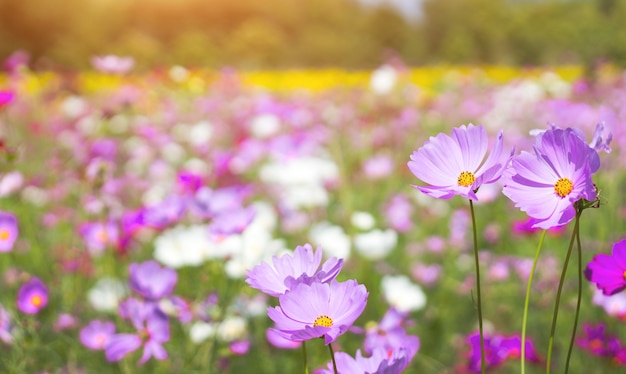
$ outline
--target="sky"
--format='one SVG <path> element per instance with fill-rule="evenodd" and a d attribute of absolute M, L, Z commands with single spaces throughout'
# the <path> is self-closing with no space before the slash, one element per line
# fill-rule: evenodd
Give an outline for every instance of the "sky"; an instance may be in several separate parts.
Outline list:
<path fill-rule="evenodd" d="M 358 0 L 360 3 L 368 5 L 377 5 L 387 3 L 401 11 L 407 18 L 411 20 L 416 20 L 420 18 L 421 12 L 421 4 L 424 0 Z"/>

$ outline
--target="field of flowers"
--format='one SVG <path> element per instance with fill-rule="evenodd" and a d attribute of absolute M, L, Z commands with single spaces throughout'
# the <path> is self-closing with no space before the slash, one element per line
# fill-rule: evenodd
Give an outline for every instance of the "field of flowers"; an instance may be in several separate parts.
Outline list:
<path fill-rule="evenodd" d="M 255 72 L 189 70 L 177 67 L 141 73 L 95 72 L 34 73 L 16 62 L 0 79 L 0 373 L 333 373 L 332 352 L 340 373 L 481 373 L 481 339 L 488 373 L 544 373 L 548 359 L 553 372 L 617 373 L 626 369 L 626 292 L 626 255 L 626 224 L 626 74 L 605 68 L 594 83 L 585 82 L 578 67 L 526 70 L 494 67 L 405 69 L 386 65 L 373 72 L 317 71 Z M 530 289 L 524 351 L 526 366 L 521 369 L 521 339 L 528 282 L 539 243 L 543 242 Z M 563 173 L 556 182 L 539 183 L 548 174 L 539 172 L 533 183 L 524 166 L 534 161 Z M 467 159 L 474 167 L 452 177 L 459 185 L 442 188 L 444 168 Z M 564 158 L 556 153 L 565 143 L 571 153 Z M 576 320 L 576 335 L 570 358 L 568 352 Z M 484 157 L 492 168 L 477 170 Z M 536 192 L 547 185 L 550 197 Z M 569 264 L 560 289 L 562 269 Z M 582 291 L 577 318 L 577 292 Z M 555 302 L 559 313 L 553 328 Z"/>

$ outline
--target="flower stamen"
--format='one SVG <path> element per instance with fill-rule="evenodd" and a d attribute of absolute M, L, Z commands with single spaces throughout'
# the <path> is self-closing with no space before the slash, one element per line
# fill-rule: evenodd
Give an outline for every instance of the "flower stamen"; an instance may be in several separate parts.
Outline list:
<path fill-rule="evenodd" d="M 565 178 L 561 178 L 555 183 L 554 188 L 556 194 L 563 198 L 569 194 L 573 189 L 573 184 L 569 179 Z"/>
<path fill-rule="evenodd" d="M 10 234 L 9 230 L 5 229 L 0 229 L 0 241 L 5 241 L 9 239 L 10 238 Z"/>
<path fill-rule="evenodd" d="M 468 187 L 472 185 L 476 179 L 474 174 L 472 172 L 464 171 L 462 171 L 457 180 L 459 186 L 466 187 Z"/>
<path fill-rule="evenodd" d="M 327 315 L 322 315 L 318 317 L 314 320 L 313 326 L 333 327 L 333 322 L 332 318 Z"/>

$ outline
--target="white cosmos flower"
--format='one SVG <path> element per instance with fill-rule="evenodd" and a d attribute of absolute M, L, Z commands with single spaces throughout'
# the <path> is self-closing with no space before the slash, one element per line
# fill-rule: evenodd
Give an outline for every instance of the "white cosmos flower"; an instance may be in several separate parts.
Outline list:
<path fill-rule="evenodd" d="M 215 323 L 209 323 L 201 321 L 197 321 L 191 325 L 189 332 L 190 338 L 193 342 L 197 344 L 201 343 L 207 339 L 214 336 L 216 332 L 216 327 Z"/>
<path fill-rule="evenodd" d="M 407 312 L 421 310 L 426 304 L 426 296 L 420 286 L 414 283 L 412 283 L 408 277 L 403 275 L 399 275 L 395 276 L 384 276 L 381 283 L 382 289 L 382 293 L 389 304 L 401 312 Z"/>
<path fill-rule="evenodd" d="M 122 299 L 127 295 L 128 291 L 125 283 L 118 279 L 107 277 L 105 277 L 98 280 L 96 284 L 88 292 L 88 299 L 91 304 L 96 310 L 101 311 L 116 312 L 120 301 Z"/>
<path fill-rule="evenodd" d="M 337 257 L 346 260 L 350 257 L 351 242 L 349 237 L 340 226 L 333 225 L 327 222 L 321 222 L 314 225 L 309 232 L 309 236 L 311 241 L 314 246 L 321 246 L 323 249 L 325 254 L 330 257 Z"/>
<path fill-rule="evenodd" d="M 219 339 L 225 342 L 230 342 L 241 339 L 245 338 L 247 331 L 247 321 L 244 317 L 234 316 L 225 318 L 217 327 L 217 335 Z"/>
<path fill-rule="evenodd" d="M 369 230 L 373 228 L 375 224 L 375 220 L 372 214 L 367 212 L 359 211 L 355 211 L 350 217 L 352 225 L 357 228 L 361 230 Z"/>
<path fill-rule="evenodd" d="M 205 225 L 196 225 L 188 227 L 180 225 L 167 230 L 163 232 L 155 239 L 154 244 L 155 248 L 154 255 L 155 259 L 165 265 L 172 268 L 179 268 L 185 266 L 200 266 L 205 260 L 208 249 L 213 243 L 209 235 L 209 231 Z"/>
<path fill-rule="evenodd" d="M 250 122 L 250 129 L 252 133 L 255 137 L 263 139 L 271 136 L 278 132 L 280 128 L 281 123 L 280 118 L 273 114 L 266 113 L 255 116 Z"/>
<path fill-rule="evenodd" d="M 391 229 L 384 230 L 376 229 L 368 232 L 355 235 L 354 240 L 355 249 L 364 257 L 371 260 L 378 260 L 383 258 L 388 255 L 397 243 L 397 232 Z"/>

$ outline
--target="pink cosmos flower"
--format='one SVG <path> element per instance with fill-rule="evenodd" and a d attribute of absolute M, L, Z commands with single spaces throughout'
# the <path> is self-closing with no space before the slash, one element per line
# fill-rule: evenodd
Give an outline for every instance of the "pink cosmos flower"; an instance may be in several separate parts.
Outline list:
<path fill-rule="evenodd" d="M 130 71 L 133 67 L 135 63 L 134 59 L 131 57 L 123 57 L 112 55 L 106 55 L 104 56 L 96 56 L 92 57 L 91 62 L 94 68 L 104 73 L 117 74 L 124 74 Z"/>
<path fill-rule="evenodd" d="M 27 314 L 36 314 L 48 304 L 48 288 L 39 278 L 33 277 L 26 283 L 21 286 L 18 292 L 17 299 L 17 306 L 20 311 Z"/>
<path fill-rule="evenodd" d="M 612 295 L 626 289 L 626 239 L 621 240 L 613 245 L 611 256 L 603 253 L 595 255 L 593 259 L 587 266 L 585 270 L 585 275 L 588 280 L 593 283 L 606 295 Z"/>
<path fill-rule="evenodd" d="M 456 195 L 476 201 L 478 200 L 476 192 L 481 185 L 493 183 L 497 181 L 514 153 L 506 157 L 502 157 L 503 138 L 502 131 L 498 134 L 494 148 L 488 158 L 484 161 L 488 146 L 488 137 L 483 127 L 470 125 L 452 129 L 452 137 L 442 133 L 430 138 L 425 144 L 411 155 L 407 166 L 416 177 L 428 184 L 427 186 L 413 186 L 425 194 L 435 198 L 448 199 Z"/>
<path fill-rule="evenodd" d="M 331 258 L 324 263 L 319 270 L 322 257 L 322 251 L 320 247 L 314 252 L 310 243 L 303 246 L 297 246 L 292 254 L 285 254 L 280 257 L 274 256 L 271 264 L 268 262 L 263 262 L 247 272 L 246 277 L 246 281 L 250 286 L 259 290 L 271 296 L 278 297 L 301 282 L 311 283 L 315 281 L 326 283 L 334 279 L 340 271 L 343 265 L 343 259 Z"/>
<path fill-rule="evenodd" d="M 0 211 L 0 252 L 8 252 L 12 250 L 19 233 L 18 229 L 18 225 L 17 218 L 13 214 L 5 212 Z"/>
<path fill-rule="evenodd" d="M 0 108 L 6 106 L 12 102 L 15 98 L 15 94 L 13 91 L 1 90 L 0 91 Z"/>
<path fill-rule="evenodd" d="M 295 288 L 279 297 L 280 306 L 268 309 L 268 315 L 275 323 L 275 330 L 285 338 L 295 341 L 304 341 L 316 338 L 323 337 L 326 345 L 331 343 L 348 330 L 363 311 L 367 302 L 368 293 L 364 285 L 360 285 L 354 280 L 349 280 L 341 283 L 334 280 L 329 283 L 320 283 L 316 282 L 311 284 L 299 283 Z"/>
<path fill-rule="evenodd" d="M 79 337 L 82 344 L 90 350 L 103 350 L 107 345 L 112 337 L 115 333 L 115 325 L 111 322 L 107 322 L 98 320 L 94 320 L 81 329 Z"/>
<path fill-rule="evenodd" d="M 537 135 L 533 154 L 524 151 L 513 159 L 511 166 L 505 173 L 503 177 L 504 183 L 503 193 L 513 201 L 517 207 L 536 220 L 532 227 L 547 229 L 566 224 L 573 219 L 576 213 L 574 203 L 582 199 L 592 201 L 596 200 L 596 192 L 591 176 L 599 167 L 599 158 L 595 150 L 588 146 L 573 129 L 566 129 L 552 128 Z"/>
<path fill-rule="evenodd" d="M 386 374 L 397 374 L 402 373 L 407 366 L 410 360 L 404 350 L 390 353 L 381 348 L 374 351 L 370 357 L 363 357 L 361 351 L 357 350 L 355 358 L 344 352 L 336 352 L 335 357 L 338 372 L 344 374 L 361 374 L 365 373 Z M 326 369 L 319 370 L 315 373 L 324 374 L 334 374 L 333 362 L 329 362 Z"/>

